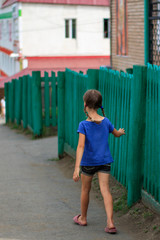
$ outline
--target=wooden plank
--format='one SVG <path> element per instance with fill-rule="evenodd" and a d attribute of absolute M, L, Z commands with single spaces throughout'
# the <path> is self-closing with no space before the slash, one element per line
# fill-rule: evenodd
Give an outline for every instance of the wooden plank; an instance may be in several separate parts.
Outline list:
<path fill-rule="evenodd" d="M 58 153 L 59 157 L 62 157 L 64 152 L 64 148 L 65 134 L 65 101 L 65 73 L 63 72 L 58 72 L 58 107 L 59 105 L 58 112 Z"/>
<path fill-rule="evenodd" d="M 51 101 L 52 117 L 51 122 L 52 126 L 56 126 L 57 124 L 57 118 L 56 113 L 57 107 L 56 109 L 57 105 L 56 107 L 57 96 L 56 85 L 56 81 L 55 72 L 52 72 L 51 75 L 51 88 L 52 90 Z"/>
<path fill-rule="evenodd" d="M 44 89 L 44 95 L 45 111 L 45 126 L 48 127 L 50 126 L 50 101 L 49 86 L 49 81 L 48 72 L 45 72 L 44 77 L 45 82 Z"/>
<path fill-rule="evenodd" d="M 33 123 L 33 127 L 34 135 L 41 135 L 42 133 L 42 105 L 41 98 L 42 100 L 41 93 L 41 73 L 38 71 L 33 71 L 32 74 L 32 109 Z"/>

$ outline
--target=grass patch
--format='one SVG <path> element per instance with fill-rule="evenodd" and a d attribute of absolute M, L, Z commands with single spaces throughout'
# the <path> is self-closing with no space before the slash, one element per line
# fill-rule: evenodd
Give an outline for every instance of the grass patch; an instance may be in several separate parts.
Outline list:
<path fill-rule="evenodd" d="M 130 215 L 139 216 L 137 215 L 141 214 L 141 212 L 140 208 L 134 208 L 136 209 L 131 209 L 130 211 Z"/>
<path fill-rule="evenodd" d="M 143 217 L 146 219 L 153 216 L 153 213 L 149 211 L 143 213 Z"/>
<path fill-rule="evenodd" d="M 126 192 L 121 195 L 123 196 L 121 196 L 117 199 L 115 200 L 113 204 L 113 208 L 115 212 L 119 212 L 120 214 L 124 214 L 128 212 L 129 211 L 129 207 L 127 205 L 127 194 Z"/>
<path fill-rule="evenodd" d="M 57 158 L 51 158 L 53 159 L 48 159 L 48 161 L 59 161 L 61 159 Z"/>
<path fill-rule="evenodd" d="M 11 129 L 16 131 L 16 133 L 21 134 L 23 134 L 30 137 L 31 139 L 33 136 L 33 134 L 31 130 L 27 128 L 25 130 L 22 125 L 18 125 L 15 123 L 10 122 L 6 124 L 5 125 Z"/>
<path fill-rule="evenodd" d="M 157 228 L 156 224 L 154 227 L 153 225 L 153 230 L 156 230 Z"/>

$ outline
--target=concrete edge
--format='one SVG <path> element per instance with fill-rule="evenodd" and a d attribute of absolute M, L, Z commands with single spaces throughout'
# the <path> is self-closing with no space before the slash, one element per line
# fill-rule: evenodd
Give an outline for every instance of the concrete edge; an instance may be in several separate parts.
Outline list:
<path fill-rule="evenodd" d="M 159 215 L 160 215 L 160 203 L 159 203 L 149 194 L 145 191 L 143 190 L 141 190 L 142 197 L 142 201 L 144 204 L 146 206 L 154 212 Z"/>

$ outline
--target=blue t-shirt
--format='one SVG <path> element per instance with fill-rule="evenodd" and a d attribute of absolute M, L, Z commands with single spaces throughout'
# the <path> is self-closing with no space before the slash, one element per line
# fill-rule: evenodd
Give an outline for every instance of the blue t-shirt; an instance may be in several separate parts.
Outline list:
<path fill-rule="evenodd" d="M 109 133 L 113 132 L 114 128 L 114 127 L 111 123 L 108 118 L 105 117 L 100 124 L 98 124 L 94 122 L 83 120 L 85 121 L 80 122 L 77 132 L 85 135 L 85 146 L 83 155 L 80 166 L 95 166 L 102 165 L 113 162 L 113 158 L 112 157 L 109 149 L 109 145 L 108 141 Z"/>

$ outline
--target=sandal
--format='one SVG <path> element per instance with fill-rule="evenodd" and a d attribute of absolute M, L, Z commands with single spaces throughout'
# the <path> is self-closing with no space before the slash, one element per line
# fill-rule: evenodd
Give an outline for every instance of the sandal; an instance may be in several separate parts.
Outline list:
<path fill-rule="evenodd" d="M 87 222 L 86 224 L 83 224 L 78 220 L 81 215 L 76 215 L 73 219 L 73 221 L 77 224 L 81 226 L 87 226 Z"/>
<path fill-rule="evenodd" d="M 110 228 L 106 227 L 105 230 L 106 233 L 114 234 L 117 233 L 117 229 L 114 227 Z"/>

